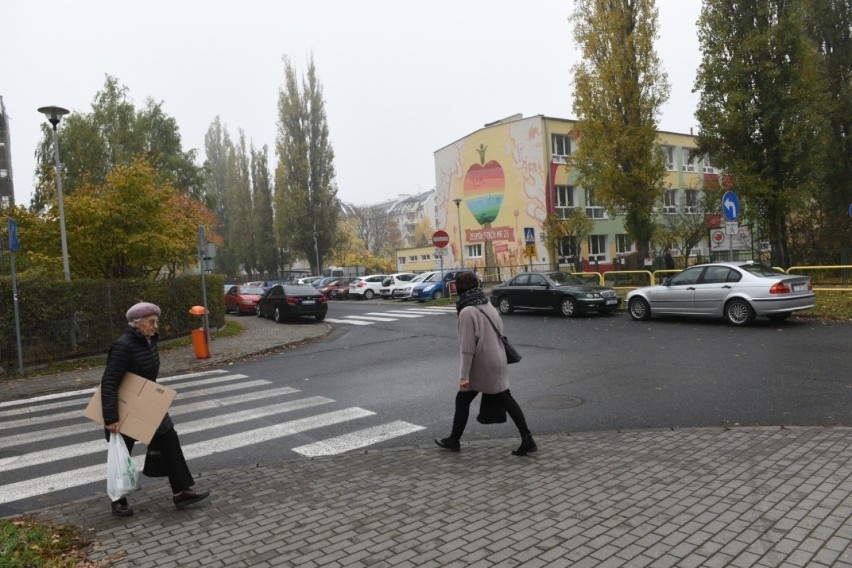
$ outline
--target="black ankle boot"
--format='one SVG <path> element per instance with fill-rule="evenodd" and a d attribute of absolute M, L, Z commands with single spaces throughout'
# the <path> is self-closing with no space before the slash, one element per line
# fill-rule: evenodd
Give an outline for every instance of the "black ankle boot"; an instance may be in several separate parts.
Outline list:
<path fill-rule="evenodd" d="M 442 448 L 457 452 L 460 451 L 460 443 L 458 439 L 452 438 L 445 438 L 443 439 L 435 439 L 435 443 Z"/>
<path fill-rule="evenodd" d="M 521 456 L 526 455 L 529 453 L 535 452 L 537 450 L 537 446 L 530 433 L 522 436 L 522 440 L 521 444 L 517 450 L 512 451 L 512 455 Z"/>

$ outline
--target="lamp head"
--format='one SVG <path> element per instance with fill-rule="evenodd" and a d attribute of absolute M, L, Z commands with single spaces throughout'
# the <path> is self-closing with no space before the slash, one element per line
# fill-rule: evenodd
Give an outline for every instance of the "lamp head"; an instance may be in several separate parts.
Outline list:
<path fill-rule="evenodd" d="M 453 200 L 455 204 L 459 207 L 462 200 L 461 198 L 456 198 Z"/>
<path fill-rule="evenodd" d="M 38 109 L 38 111 L 46 116 L 48 120 L 53 126 L 54 130 L 56 130 L 59 123 L 64 115 L 68 114 L 69 110 L 56 106 L 46 106 Z"/>

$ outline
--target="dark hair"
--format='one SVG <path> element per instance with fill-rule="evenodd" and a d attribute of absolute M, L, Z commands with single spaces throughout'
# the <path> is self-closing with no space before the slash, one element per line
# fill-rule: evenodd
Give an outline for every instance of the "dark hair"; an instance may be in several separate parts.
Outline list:
<path fill-rule="evenodd" d="M 458 273 L 455 278 L 456 290 L 459 295 L 471 289 L 479 287 L 479 282 L 475 273 L 468 271 Z"/>

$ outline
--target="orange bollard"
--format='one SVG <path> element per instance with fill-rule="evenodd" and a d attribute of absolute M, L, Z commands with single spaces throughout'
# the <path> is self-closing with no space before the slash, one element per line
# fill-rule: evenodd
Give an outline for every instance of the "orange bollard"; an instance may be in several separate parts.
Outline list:
<path fill-rule="evenodd" d="M 205 359 L 210 357 L 206 333 L 204 328 L 200 328 L 192 330 L 192 335 L 194 351 L 197 358 L 201 359 Z"/>

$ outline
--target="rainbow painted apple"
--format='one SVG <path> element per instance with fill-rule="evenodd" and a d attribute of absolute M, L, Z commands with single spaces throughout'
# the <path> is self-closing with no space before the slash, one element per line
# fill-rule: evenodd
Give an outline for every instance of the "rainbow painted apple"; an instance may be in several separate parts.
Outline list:
<path fill-rule="evenodd" d="M 477 151 L 480 157 L 480 164 L 475 163 L 469 167 L 464 179 L 463 193 L 467 206 L 479 224 L 484 226 L 495 220 L 500 209 L 505 191 L 505 178 L 503 170 L 499 163 L 493 160 L 485 162 L 486 145 L 481 144 Z"/>

